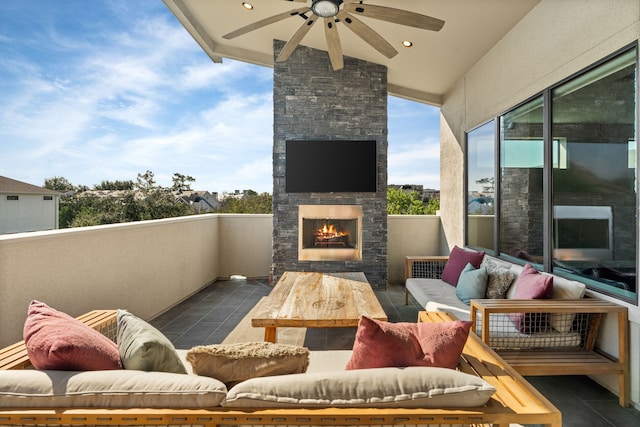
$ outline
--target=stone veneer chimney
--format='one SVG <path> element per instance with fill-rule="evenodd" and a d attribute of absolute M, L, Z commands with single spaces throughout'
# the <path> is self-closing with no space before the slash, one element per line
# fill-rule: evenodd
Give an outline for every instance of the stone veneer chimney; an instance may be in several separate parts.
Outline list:
<path fill-rule="evenodd" d="M 343 70 L 333 71 L 326 52 L 303 46 L 299 46 L 286 62 L 274 62 L 274 90 L 273 211 L 273 255 L 274 281 L 286 271 L 361 271 L 365 273 L 369 282 L 375 289 L 385 289 L 387 279 L 387 67 L 345 56 Z M 287 140 L 375 140 L 377 148 L 377 168 L 378 180 L 377 193 L 287 193 L 285 189 L 285 146 Z M 338 205 L 362 205 L 362 261 L 298 261 L 298 205 Z M 281 41 L 274 41 L 274 59 L 285 44 Z"/>

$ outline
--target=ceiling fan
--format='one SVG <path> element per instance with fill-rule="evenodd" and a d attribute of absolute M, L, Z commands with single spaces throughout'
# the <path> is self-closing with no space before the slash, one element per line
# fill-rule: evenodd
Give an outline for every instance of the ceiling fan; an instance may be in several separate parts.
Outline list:
<path fill-rule="evenodd" d="M 312 5 L 271 16 L 240 28 L 223 36 L 224 39 L 231 39 L 279 21 L 295 16 L 303 18 L 304 22 L 285 44 L 275 61 L 279 62 L 286 61 L 317 21 L 323 18 L 328 55 L 334 70 L 342 69 L 344 65 L 341 45 L 336 24 L 341 23 L 386 57 L 391 58 L 398 53 L 394 47 L 369 26 L 355 16 L 360 16 L 427 30 L 438 31 L 442 28 L 445 22 L 439 19 L 409 11 L 389 7 L 365 4 L 361 1 L 327 0 L 310 0 Z M 309 0 L 285 0 L 296 2 L 305 3 Z"/>

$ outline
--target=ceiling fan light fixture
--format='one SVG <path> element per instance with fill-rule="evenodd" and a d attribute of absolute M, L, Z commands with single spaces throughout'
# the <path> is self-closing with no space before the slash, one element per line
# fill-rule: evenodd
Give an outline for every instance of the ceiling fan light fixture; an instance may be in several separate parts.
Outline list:
<path fill-rule="evenodd" d="M 312 11 L 319 17 L 327 18 L 335 16 L 339 11 L 339 6 L 344 1 L 340 0 L 314 0 L 311 6 Z"/>

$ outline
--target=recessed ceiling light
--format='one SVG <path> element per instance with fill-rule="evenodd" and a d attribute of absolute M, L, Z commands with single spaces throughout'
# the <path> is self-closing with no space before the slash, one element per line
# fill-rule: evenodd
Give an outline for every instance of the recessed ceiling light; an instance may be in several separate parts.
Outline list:
<path fill-rule="evenodd" d="M 408 40 L 404 40 L 402 43 L 402 46 L 406 48 L 409 48 L 413 46 L 413 42 L 412 42 Z"/>
<path fill-rule="evenodd" d="M 254 8 L 254 6 L 250 3 L 246 2 L 242 2 L 242 6 L 247 10 L 253 10 Z"/>

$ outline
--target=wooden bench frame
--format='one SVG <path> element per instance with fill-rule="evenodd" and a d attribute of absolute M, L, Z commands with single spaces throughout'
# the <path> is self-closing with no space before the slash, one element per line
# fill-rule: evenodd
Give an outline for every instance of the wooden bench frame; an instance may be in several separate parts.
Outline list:
<path fill-rule="evenodd" d="M 406 280 L 414 277 L 434 279 L 441 279 L 442 271 L 449 257 L 447 256 L 405 256 L 405 305 L 408 305 L 409 296 L 409 292 L 406 286 Z M 414 276 L 414 264 L 418 263 L 419 261 L 425 267 L 419 276 Z"/>
<path fill-rule="evenodd" d="M 488 319 L 491 314 L 502 313 L 588 313 L 594 316 L 584 345 L 580 350 L 552 349 L 497 350 L 497 353 L 520 374 L 526 376 L 559 375 L 619 375 L 619 403 L 623 408 L 630 405 L 629 363 L 628 359 L 629 349 L 628 314 L 627 307 L 593 297 L 586 297 L 581 299 L 567 300 L 525 300 L 491 299 L 471 300 L 470 317 L 475 332 L 477 319 Z M 407 256 L 405 267 L 406 279 L 416 277 L 434 279 L 439 279 L 449 256 Z M 617 358 L 606 354 L 595 348 L 595 344 L 602 318 L 605 314 L 616 314 L 618 323 L 618 346 L 619 354 Z M 490 341 L 489 322 L 483 322 L 479 332 L 483 342 L 489 345 Z M 408 303 L 408 291 L 405 284 L 405 303 Z M 415 263 L 423 263 L 417 268 Z"/>
<path fill-rule="evenodd" d="M 588 297 L 576 300 L 524 300 L 490 299 L 472 300 L 470 318 L 474 332 L 477 319 L 482 319 L 479 333 L 484 343 L 490 343 L 490 331 L 491 315 L 509 313 L 588 313 L 593 315 L 594 319 L 591 323 L 583 346 L 578 350 L 565 349 L 557 350 L 498 349 L 497 353 L 511 366 L 521 374 L 527 376 L 556 375 L 619 375 L 619 404 L 623 407 L 629 406 L 628 354 L 629 350 L 628 311 L 626 307 L 596 298 Z M 594 348 L 602 316 L 608 313 L 617 314 L 618 336 L 618 358 L 614 357 Z"/>
<path fill-rule="evenodd" d="M 508 427 L 510 423 L 541 424 L 550 427 L 561 427 L 561 412 L 474 334 L 470 334 L 458 367 L 463 371 L 480 376 L 498 389 L 487 405 L 479 408 L 414 409 L 388 408 L 319 408 L 238 410 L 231 408 L 197 409 L 148 409 L 142 408 L 120 409 L 92 408 L 41 409 L 0 409 L 0 425 L 169 425 L 303 425 L 411 425 L 456 424 L 489 425 L 500 427 Z M 23 341 L 0 350 L 0 369 L 25 369 L 30 367 Z M 116 314 L 114 310 L 96 310 L 77 318 L 110 337 L 114 337 Z M 454 320 L 449 314 L 420 312 L 419 317 L 420 322 L 437 322 Z"/>

